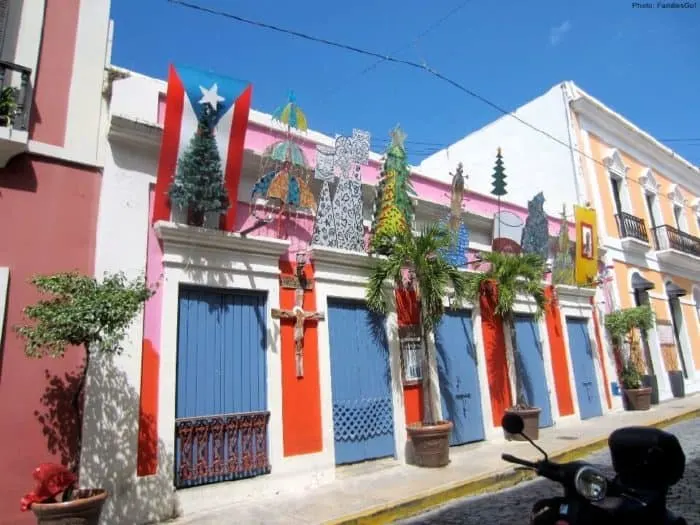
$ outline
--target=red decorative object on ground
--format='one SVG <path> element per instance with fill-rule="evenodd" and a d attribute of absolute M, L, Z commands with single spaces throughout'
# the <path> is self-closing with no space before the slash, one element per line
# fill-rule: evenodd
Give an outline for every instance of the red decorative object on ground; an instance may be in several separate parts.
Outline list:
<path fill-rule="evenodd" d="M 21 510 L 26 511 L 30 509 L 32 504 L 39 503 L 53 502 L 64 499 L 57 497 L 67 490 L 75 487 L 77 483 L 77 476 L 67 468 L 61 465 L 45 463 L 37 467 L 32 474 L 37 483 L 33 491 L 21 498 Z"/>

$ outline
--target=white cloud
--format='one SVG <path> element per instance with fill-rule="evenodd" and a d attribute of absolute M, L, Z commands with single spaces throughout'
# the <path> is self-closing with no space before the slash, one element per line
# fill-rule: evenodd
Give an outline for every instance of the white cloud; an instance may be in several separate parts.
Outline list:
<path fill-rule="evenodd" d="M 570 21 L 566 20 L 558 26 L 554 27 L 550 29 L 550 42 L 552 46 L 558 45 L 566 33 L 570 31 L 572 27 Z"/>

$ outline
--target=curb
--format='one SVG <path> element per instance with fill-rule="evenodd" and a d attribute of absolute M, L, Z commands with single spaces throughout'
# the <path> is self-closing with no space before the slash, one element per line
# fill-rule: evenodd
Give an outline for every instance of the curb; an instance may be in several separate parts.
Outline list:
<path fill-rule="evenodd" d="M 532 471 L 510 469 L 489 474 L 476 478 L 457 482 L 404 499 L 373 507 L 338 519 L 325 522 L 325 525 L 377 525 L 390 523 L 411 517 L 457 499 L 505 489 L 537 477 Z M 568 462 L 582 458 L 607 446 L 608 436 L 569 448 L 550 457 L 557 462 Z M 661 419 L 645 426 L 662 428 L 700 416 L 700 409 L 694 409 L 687 412 Z"/>

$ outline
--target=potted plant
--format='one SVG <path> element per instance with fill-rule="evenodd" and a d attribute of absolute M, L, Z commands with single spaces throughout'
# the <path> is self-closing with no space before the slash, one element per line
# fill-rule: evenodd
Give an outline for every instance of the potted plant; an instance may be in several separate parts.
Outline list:
<path fill-rule="evenodd" d="M 437 419 L 433 411 L 436 401 L 436 392 L 428 370 L 432 359 L 430 346 L 427 342 L 444 312 L 443 298 L 447 296 L 448 286 L 452 286 L 452 295 L 455 304 L 459 304 L 465 296 L 466 279 L 464 274 L 444 259 L 441 254 L 451 247 L 452 241 L 449 231 L 442 226 L 431 225 L 424 228 L 419 235 L 415 235 L 407 228 L 397 233 L 392 242 L 381 248 L 386 257 L 379 258 L 371 272 L 366 292 L 368 307 L 377 313 L 385 313 L 392 298 L 385 285 L 388 280 L 398 286 L 402 282 L 405 270 L 409 272 L 419 308 L 422 345 L 422 376 L 425 407 L 423 421 L 406 426 L 413 447 L 415 462 L 419 467 L 441 467 L 449 464 L 449 437 L 453 426 L 451 422 Z"/>
<path fill-rule="evenodd" d="M 508 333 L 511 345 L 511 362 L 515 363 L 515 404 L 505 411 L 521 416 L 525 424 L 524 433 L 533 440 L 539 438 L 539 417 L 541 408 L 530 405 L 526 397 L 525 382 L 521 372 L 521 367 L 517 365 L 519 358 L 514 319 L 514 307 L 518 295 L 530 297 L 535 301 L 535 319 L 541 318 L 546 304 L 544 277 L 545 269 L 545 262 L 540 255 L 532 253 L 520 254 L 513 254 L 497 252 L 482 253 L 482 260 L 490 265 L 486 272 L 469 275 L 466 298 L 472 302 L 477 302 L 482 294 L 488 294 L 495 303 L 494 313 L 500 316 Z M 518 435 L 512 435 L 504 431 L 506 438 L 518 440 L 523 438 Z"/>
<path fill-rule="evenodd" d="M 76 390 L 72 394 L 72 405 L 77 421 L 74 436 L 76 453 L 69 471 L 63 472 L 61 466 L 42 465 L 33 473 L 39 487 L 22 501 L 22 509 L 33 511 L 39 524 L 97 525 L 107 494 L 103 488 L 78 489 L 78 481 L 82 440 L 82 410 L 85 382 L 91 355 L 97 352 L 115 354 L 121 351 L 121 342 L 127 330 L 145 302 L 155 292 L 141 279 L 128 280 L 122 273 L 106 275 L 102 281 L 74 272 L 33 276 L 31 282 L 45 297 L 34 305 L 28 306 L 22 311 L 30 323 L 14 327 L 18 335 L 25 340 L 25 354 L 30 358 L 61 357 L 72 347 L 85 349 L 85 361 Z"/>
<path fill-rule="evenodd" d="M 0 92 L 0 127 L 11 127 L 14 121 L 16 114 L 17 102 L 17 98 L 19 91 L 16 87 L 4 87 Z"/>
<path fill-rule="evenodd" d="M 627 410 L 648 410 L 651 403 L 652 388 L 643 385 L 642 375 L 640 371 L 643 361 L 638 341 L 635 336 L 635 329 L 642 331 L 650 330 L 654 321 L 654 314 L 648 305 L 614 311 L 605 316 L 605 326 L 611 338 L 615 354 L 624 365 L 620 373 L 620 381 L 623 393 L 623 404 Z M 622 355 L 622 351 L 625 344 L 629 346 L 629 354 L 626 359 Z"/>

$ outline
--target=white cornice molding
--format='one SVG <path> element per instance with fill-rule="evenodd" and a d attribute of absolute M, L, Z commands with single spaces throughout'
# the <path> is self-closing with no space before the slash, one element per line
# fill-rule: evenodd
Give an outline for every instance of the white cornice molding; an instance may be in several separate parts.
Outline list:
<path fill-rule="evenodd" d="M 639 178 L 639 181 L 647 192 L 655 194 L 658 194 L 660 188 L 659 184 L 656 180 L 651 169 L 647 167 L 643 171 Z"/>
<path fill-rule="evenodd" d="M 595 296 L 596 292 L 596 288 L 586 288 L 559 284 L 554 287 L 558 297 L 561 298 L 565 298 L 570 301 L 581 302 L 588 304 L 590 298 Z"/>
<path fill-rule="evenodd" d="M 669 190 L 666 196 L 671 200 L 673 204 L 677 206 L 684 207 L 686 203 L 686 200 L 683 195 L 678 185 L 674 183 L 670 185 Z"/>
<path fill-rule="evenodd" d="M 375 262 L 383 258 L 380 256 L 372 256 L 365 253 L 356 252 L 348 250 L 312 245 L 310 248 L 310 258 L 317 264 L 330 265 L 334 267 L 341 267 L 368 270 L 374 266 Z"/>
<path fill-rule="evenodd" d="M 579 97 L 571 103 L 572 107 L 584 120 L 580 125 L 597 135 L 606 134 L 610 136 L 606 141 L 616 143 L 623 143 L 620 147 L 633 156 L 641 163 L 647 164 L 666 177 L 681 183 L 693 193 L 700 194 L 700 169 L 678 155 L 645 132 L 635 126 L 625 119 L 577 88 Z M 586 126 L 586 122 L 593 125 Z M 605 140 L 605 136 L 600 137 Z"/>
<path fill-rule="evenodd" d="M 615 148 L 611 148 L 608 153 L 603 159 L 603 161 L 609 171 L 614 174 L 622 178 L 626 178 L 628 172 L 630 168 L 626 166 L 619 151 Z"/>
<path fill-rule="evenodd" d="M 141 148 L 146 147 L 159 148 L 161 143 L 163 127 L 157 124 L 140 120 L 126 115 L 112 114 L 108 135 L 109 140 L 115 140 L 127 143 Z"/>
<path fill-rule="evenodd" d="M 290 245 L 289 241 L 266 237 L 250 236 L 243 236 L 242 234 L 180 224 L 168 221 L 158 221 L 154 226 L 155 233 L 164 243 L 164 251 L 169 252 L 171 247 L 183 247 L 214 250 L 231 252 L 231 259 L 238 259 L 241 254 L 278 259 L 288 251 Z"/>

